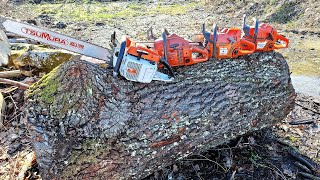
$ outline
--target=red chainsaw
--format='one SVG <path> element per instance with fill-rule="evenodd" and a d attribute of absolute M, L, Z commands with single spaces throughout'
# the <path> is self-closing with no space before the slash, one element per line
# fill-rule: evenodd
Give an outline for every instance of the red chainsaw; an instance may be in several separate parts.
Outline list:
<path fill-rule="evenodd" d="M 239 28 L 225 28 L 218 32 L 218 29 L 215 23 L 213 26 L 213 34 L 211 34 L 205 30 L 205 24 L 203 24 L 202 32 L 206 42 L 205 44 L 207 49 L 209 50 L 210 57 L 219 59 L 232 58 L 236 58 L 239 56 L 243 55 L 252 54 L 255 50 L 255 44 L 245 39 L 241 38 L 241 29 Z"/>
<path fill-rule="evenodd" d="M 285 37 L 277 33 L 277 32 L 276 28 L 272 27 L 272 26 L 265 23 L 259 24 L 258 20 L 254 18 L 254 20 L 255 26 L 250 26 L 246 24 L 246 15 L 244 15 L 243 20 L 243 30 L 244 34 L 243 38 L 249 41 L 254 43 L 256 47 L 256 51 L 271 51 L 276 49 L 287 48 L 289 43 L 289 40 Z"/>
<path fill-rule="evenodd" d="M 202 62 L 207 61 L 209 57 L 209 53 L 207 49 L 203 48 L 199 43 L 195 42 L 191 42 L 181 37 L 176 34 L 169 34 L 169 33 L 165 28 L 162 33 L 162 38 L 160 38 L 156 39 L 153 34 L 152 32 L 152 28 L 151 28 L 147 31 L 148 39 L 154 39 L 153 46 L 154 50 L 165 59 L 167 59 L 168 63 L 173 67 L 180 66 L 184 66 L 191 65 Z"/>

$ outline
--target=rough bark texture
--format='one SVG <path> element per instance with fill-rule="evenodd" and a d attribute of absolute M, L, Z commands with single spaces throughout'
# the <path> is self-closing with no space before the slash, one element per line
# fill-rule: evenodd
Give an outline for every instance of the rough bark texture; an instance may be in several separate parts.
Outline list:
<path fill-rule="evenodd" d="M 87 179 L 97 178 L 108 179 L 134 179 L 141 178 L 192 153 L 197 153 L 218 145 L 245 133 L 256 130 L 282 120 L 293 109 L 295 94 L 290 79 L 289 67 L 281 54 L 273 52 L 267 53 L 258 53 L 248 56 L 230 60 L 210 61 L 192 66 L 177 69 L 178 75 L 172 83 L 154 81 L 149 84 L 136 83 L 125 80 L 121 77 L 113 78 L 109 69 L 103 69 L 98 66 L 82 61 L 71 61 L 60 66 L 44 77 L 34 86 L 30 90 L 28 94 L 28 113 L 27 117 L 30 130 L 33 135 L 35 151 L 43 179 L 78 179 L 82 178 Z"/>

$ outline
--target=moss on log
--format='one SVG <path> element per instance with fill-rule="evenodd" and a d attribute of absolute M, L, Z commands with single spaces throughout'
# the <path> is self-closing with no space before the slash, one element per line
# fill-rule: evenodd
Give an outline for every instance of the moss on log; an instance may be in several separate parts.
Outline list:
<path fill-rule="evenodd" d="M 295 93 L 291 83 L 288 65 L 281 54 L 273 52 L 255 54 L 234 59 L 211 61 L 191 66 L 175 69 L 179 73 L 173 82 L 162 82 L 154 81 L 149 84 L 130 82 L 121 77 L 113 78 L 110 69 L 103 69 L 96 65 L 81 61 L 70 61 L 58 67 L 32 87 L 28 93 L 28 111 L 27 116 L 29 128 L 33 136 L 33 144 L 43 179 L 90 179 L 94 178 L 111 179 L 138 179 L 146 176 L 153 172 L 193 153 L 197 153 L 226 142 L 238 136 L 273 124 L 282 120 L 292 109 L 294 105 Z"/>

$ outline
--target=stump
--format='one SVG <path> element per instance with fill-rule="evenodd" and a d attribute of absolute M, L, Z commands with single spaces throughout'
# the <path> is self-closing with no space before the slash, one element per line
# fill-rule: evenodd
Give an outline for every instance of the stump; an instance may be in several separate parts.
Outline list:
<path fill-rule="evenodd" d="M 282 120 L 292 109 L 294 105 L 295 93 L 291 83 L 288 65 L 281 54 L 274 52 L 267 52 L 241 57 L 237 59 L 213 60 L 195 65 L 176 69 L 177 75 L 173 82 L 165 82 L 153 81 L 149 84 L 130 82 L 121 77 L 112 78 L 112 71 L 84 61 L 70 61 L 56 68 L 31 87 L 27 95 L 28 111 L 27 115 L 28 125 L 33 138 L 33 144 L 41 174 L 43 179 L 90 179 L 94 178 L 111 179 L 137 179 L 142 178 L 191 154 L 201 152 L 226 142 L 239 136 L 271 125 Z"/>

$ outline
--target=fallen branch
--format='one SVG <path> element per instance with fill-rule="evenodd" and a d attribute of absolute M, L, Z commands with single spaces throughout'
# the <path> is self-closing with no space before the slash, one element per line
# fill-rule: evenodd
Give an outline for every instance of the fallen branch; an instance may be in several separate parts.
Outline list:
<path fill-rule="evenodd" d="M 306 120 L 294 121 L 288 123 L 291 125 L 296 125 L 307 124 L 311 124 L 315 123 L 315 120 L 309 119 L 310 120 Z"/>
<path fill-rule="evenodd" d="M 6 104 L 3 97 L 2 93 L 0 93 L 0 129 L 2 129 L 3 125 L 3 114 L 2 114 L 5 108 Z"/>
<path fill-rule="evenodd" d="M 291 150 L 288 150 L 288 152 L 290 155 L 298 160 L 303 164 L 309 169 L 314 172 L 315 171 L 315 167 L 307 160 L 303 157 L 298 154 L 298 153 Z"/>
<path fill-rule="evenodd" d="M 0 72 L 0 78 L 8 78 L 17 77 L 23 74 L 22 73 L 20 70 L 13 70 L 11 71 L 4 71 Z"/>
<path fill-rule="evenodd" d="M 0 93 L 6 94 L 16 90 L 17 88 L 18 90 L 18 87 L 10 86 L 10 87 L 2 89 L 0 89 Z"/>
<path fill-rule="evenodd" d="M 304 165 L 296 161 L 297 162 L 294 162 L 295 165 L 304 171 L 308 173 L 312 173 L 310 169 L 307 169 L 309 168 Z"/>
<path fill-rule="evenodd" d="M 13 80 L 2 78 L 0 78 L 0 83 L 5 84 L 7 84 L 15 86 L 23 90 L 27 90 L 29 87 L 30 86 L 24 83 L 18 82 Z"/>
<path fill-rule="evenodd" d="M 312 175 L 312 174 L 302 172 L 298 172 L 299 175 L 303 177 L 315 180 L 320 180 L 320 177 Z"/>
<path fill-rule="evenodd" d="M 313 112 L 313 113 L 318 114 L 320 115 L 320 113 L 314 110 L 304 106 L 296 102 L 295 103 L 295 104 L 303 108 Z"/>

